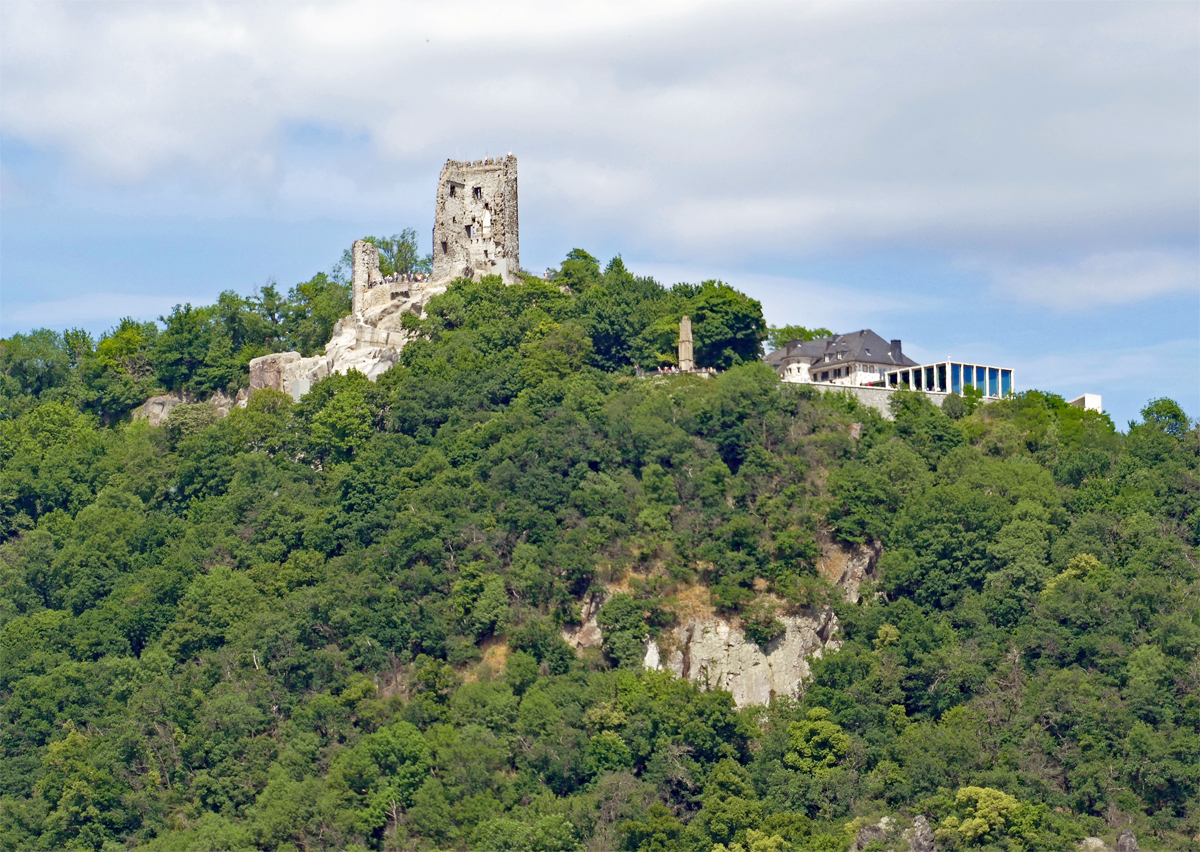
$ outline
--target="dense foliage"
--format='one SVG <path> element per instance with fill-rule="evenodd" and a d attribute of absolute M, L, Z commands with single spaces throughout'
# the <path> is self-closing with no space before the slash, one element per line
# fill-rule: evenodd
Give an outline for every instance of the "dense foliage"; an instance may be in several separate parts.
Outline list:
<path fill-rule="evenodd" d="M 300 403 L 266 390 L 219 422 L 204 403 L 178 407 L 164 428 L 119 419 L 151 387 L 236 387 L 242 375 L 203 371 L 250 346 L 297 339 L 282 308 L 277 331 L 238 338 L 218 307 L 176 310 L 164 330 L 127 321 L 94 346 L 78 333 L 37 332 L 3 341 L 3 418 L 0 427 L 0 847 L 18 849 L 228 849 L 839 850 L 869 816 L 925 813 L 946 849 L 1058 850 L 1131 823 L 1145 848 L 1189 848 L 1200 831 L 1200 571 L 1200 433 L 1173 402 L 1156 400 L 1124 435 L 1104 417 L 1035 391 L 949 417 L 915 394 L 899 394 L 893 423 L 843 397 L 783 383 L 755 358 L 766 332 L 758 304 L 718 282 L 667 288 L 574 251 L 552 283 L 459 282 L 433 301 L 400 365 L 372 384 L 357 374 L 323 380 Z M 845 644 L 818 662 L 802 699 L 737 711 L 729 696 L 639 668 L 645 641 L 699 605 L 737 619 L 761 643 L 777 634 L 779 615 L 834 605 Z M 853 605 L 816 574 L 822 546 L 881 543 L 879 580 Z M 674 323 L 692 315 L 699 363 L 725 368 L 723 375 L 634 378 L 632 364 L 670 363 Z M 604 648 L 577 655 L 559 634 L 591 589 L 616 591 L 600 611 Z M 187 336 L 207 327 L 206 345 Z"/>
<path fill-rule="evenodd" d="M 153 395 L 167 390 L 208 396 L 215 391 L 235 392 L 248 384 L 247 364 L 254 358 L 273 352 L 295 350 L 306 356 L 323 351 L 336 321 L 350 312 L 350 288 L 340 277 L 319 273 L 310 280 L 293 286 L 285 298 L 272 283 L 245 299 L 231 291 L 222 292 L 213 306 L 177 305 L 170 315 L 160 318 L 163 326 L 127 318 L 95 342 L 87 332 L 76 329 L 60 333 L 44 329 L 0 340 L 0 420 L 12 418 L 42 403 L 56 400 L 112 423 Z"/>

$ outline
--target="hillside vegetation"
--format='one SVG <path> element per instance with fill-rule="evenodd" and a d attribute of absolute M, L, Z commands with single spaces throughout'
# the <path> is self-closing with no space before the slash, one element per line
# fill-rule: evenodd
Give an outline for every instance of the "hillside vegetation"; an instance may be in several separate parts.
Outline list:
<path fill-rule="evenodd" d="M 1129 431 L 1036 390 L 949 417 L 916 394 L 898 394 L 893 423 L 843 397 L 783 383 L 755 357 L 767 332 L 758 303 L 718 282 L 667 288 L 573 251 L 554 283 L 458 282 L 432 302 L 400 364 L 373 384 L 356 373 L 320 381 L 300 402 L 266 390 L 220 421 L 207 403 L 179 406 L 161 429 L 127 418 L 152 391 L 241 387 L 249 357 L 288 347 L 310 352 L 345 307 L 345 286 L 322 275 L 284 297 L 225 298 L 214 308 L 179 307 L 160 327 L 127 321 L 96 344 L 79 332 L 22 334 L 0 343 L 0 844 L 2 849 L 481 849 L 772 852 L 847 849 L 857 825 L 886 814 L 927 816 L 942 849 L 1059 850 L 1130 824 L 1144 849 L 1194 849 L 1200 834 L 1200 433 L 1173 401 L 1153 400 Z M 833 605 L 841 624 L 843 647 L 818 661 L 802 698 L 738 711 L 729 695 L 640 668 L 646 639 L 664 633 L 698 592 L 761 643 L 780 632 L 778 616 Z M 883 544 L 878 574 L 851 605 L 816 572 L 819 537 Z M 578 656 L 559 635 L 591 588 L 619 590 L 600 611 L 604 648 Z M 698 361 L 721 375 L 636 378 L 632 367 L 670 363 L 679 315 L 693 316 Z"/>

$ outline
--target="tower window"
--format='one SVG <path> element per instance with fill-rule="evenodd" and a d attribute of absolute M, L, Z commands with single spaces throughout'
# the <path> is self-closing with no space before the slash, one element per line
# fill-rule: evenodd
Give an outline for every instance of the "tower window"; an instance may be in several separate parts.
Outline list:
<path fill-rule="evenodd" d="M 448 252 L 448 246 L 447 241 L 441 241 L 441 250 L 444 255 Z"/>
<path fill-rule="evenodd" d="M 455 184 L 451 183 L 450 185 L 449 194 L 451 197 L 455 197 L 456 193 L 456 188 Z"/>
<path fill-rule="evenodd" d="M 482 200 L 482 187 L 474 187 L 473 191 L 473 195 L 475 199 Z"/>
<path fill-rule="evenodd" d="M 467 238 L 471 238 L 472 234 L 472 225 L 465 225 L 465 233 Z"/>

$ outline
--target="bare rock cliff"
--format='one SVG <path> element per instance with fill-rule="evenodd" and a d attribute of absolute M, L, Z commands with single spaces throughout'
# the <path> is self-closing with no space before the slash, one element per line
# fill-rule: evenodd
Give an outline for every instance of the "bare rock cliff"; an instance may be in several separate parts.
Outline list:
<path fill-rule="evenodd" d="M 171 413 L 178 405 L 189 405 L 204 401 L 212 404 L 216 418 L 224 418 L 235 407 L 244 407 L 248 398 L 248 391 L 244 389 L 238 391 L 237 395 L 232 397 L 218 390 L 205 401 L 187 392 L 174 392 L 149 398 L 138 408 L 133 411 L 132 416 L 134 420 L 145 420 L 152 426 L 163 426 L 170 418 Z"/>
<path fill-rule="evenodd" d="M 830 608 L 816 608 L 804 614 L 778 617 L 785 629 L 782 635 L 762 645 L 747 637 L 736 619 L 724 619 L 708 608 L 698 607 L 667 635 L 648 641 L 643 666 L 652 670 L 669 670 L 703 686 L 730 691 L 738 707 L 766 704 L 778 696 L 798 697 L 805 682 L 811 677 L 810 660 L 839 647 L 838 620 Z M 878 544 L 843 546 L 824 536 L 820 542 L 821 551 L 818 572 L 841 590 L 847 601 L 858 602 L 862 583 L 872 577 L 881 551 Z M 594 616 L 600 605 L 591 598 L 584 605 L 580 626 L 563 633 L 576 650 L 599 644 L 602 638 Z"/>
<path fill-rule="evenodd" d="M 785 633 L 762 646 L 747 638 L 739 627 L 721 618 L 684 623 L 672 632 L 675 648 L 666 655 L 655 640 L 649 640 L 643 666 L 648 669 L 666 669 L 706 687 L 730 691 L 737 707 L 768 704 L 776 696 L 798 696 L 800 685 L 811 676 L 810 658 L 821 656 L 825 649 L 835 649 L 840 644 L 835 637 L 837 620 L 831 609 L 820 609 L 807 616 L 783 616 L 778 619 L 785 627 Z"/>

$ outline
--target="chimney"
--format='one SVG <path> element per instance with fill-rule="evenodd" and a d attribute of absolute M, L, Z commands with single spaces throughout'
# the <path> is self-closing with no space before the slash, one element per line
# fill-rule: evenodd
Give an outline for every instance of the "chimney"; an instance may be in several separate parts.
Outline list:
<path fill-rule="evenodd" d="M 898 359 L 902 356 L 901 339 L 894 339 L 890 341 L 890 346 L 892 354 Z"/>

